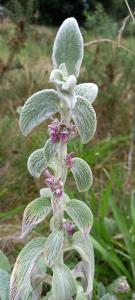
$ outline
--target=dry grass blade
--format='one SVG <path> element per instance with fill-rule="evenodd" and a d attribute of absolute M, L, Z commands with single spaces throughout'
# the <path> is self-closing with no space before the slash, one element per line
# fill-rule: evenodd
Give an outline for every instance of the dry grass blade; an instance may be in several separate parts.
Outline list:
<path fill-rule="evenodd" d="M 130 15 L 132 18 L 134 23 L 135 23 L 135 19 L 131 9 L 127 0 L 125 0 L 125 2 L 129 11 Z"/>
<path fill-rule="evenodd" d="M 124 18 L 122 22 L 122 26 L 120 28 L 118 32 L 118 45 L 120 45 L 120 42 L 124 31 L 125 27 L 131 16 L 132 15 L 130 14 Z M 135 15 L 135 10 L 132 14 Z"/>
<path fill-rule="evenodd" d="M 90 46 L 97 44 L 104 43 L 110 43 L 115 46 L 115 47 L 120 48 L 126 51 L 132 55 L 134 55 L 135 57 L 135 52 L 134 54 L 131 50 L 124 46 L 120 44 L 117 43 L 119 42 L 116 42 L 110 39 L 106 38 L 102 38 L 100 39 L 94 40 L 87 43 L 84 43 L 84 45 L 85 47 Z"/>

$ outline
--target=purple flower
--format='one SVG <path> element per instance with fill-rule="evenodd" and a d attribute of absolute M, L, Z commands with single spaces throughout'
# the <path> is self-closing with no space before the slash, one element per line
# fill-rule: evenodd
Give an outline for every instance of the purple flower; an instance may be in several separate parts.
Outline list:
<path fill-rule="evenodd" d="M 72 123 L 70 123 L 69 126 L 70 134 L 70 138 L 72 138 L 76 137 L 78 132 L 77 129 L 76 125 L 75 125 Z"/>
<path fill-rule="evenodd" d="M 72 152 L 68 154 L 67 153 L 66 160 L 66 165 L 68 168 L 72 168 L 72 159 L 74 158 L 75 154 L 76 153 Z"/>
<path fill-rule="evenodd" d="M 61 141 L 63 143 L 67 143 L 69 139 L 75 137 L 77 134 L 77 130 L 76 126 L 72 123 L 71 122 L 68 126 L 64 121 L 59 121 L 58 119 L 54 119 L 52 123 L 48 126 L 51 140 L 54 143 Z"/>
<path fill-rule="evenodd" d="M 59 198 L 63 196 L 63 181 L 59 178 L 60 179 L 56 179 L 47 169 L 44 173 L 46 177 L 45 182 L 47 185 L 55 195 L 58 199 Z"/>
<path fill-rule="evenodd" d="M 60 141 L 63 143 L 67 143 L 69 139 L 69 133 L 67 129 L 66 129 L 62 131 L 61 130 L 60 137 Z"/>
<path fill-rule="evenodd" d="M 53 191 L 55 184 L 55 179 L 53 175 L 47 170 L 45 170 L 44 174 L 46 178 L 45 180 L 45 184 L 46 183 L 48 187 L 51 187 L 49 188 Z"/>
<path fill-rule="evenodd" d="M 52 141 L 53 143 L 54 141 L 54 143 L 59 141 L 59 123 L 58 119 L 56 119 L 51 123 L 53 124 L 48 125 L 50 136 L 50 137 Z"/>
<path fill-rule="evenodd" d="M 63 229 L 66 230 L 66 231 L 70 237 L 71 236 L 74 234 L 75 230 L 75 226 L 73 222 L 71 221 L 64 221 L 63 224 Z"/>

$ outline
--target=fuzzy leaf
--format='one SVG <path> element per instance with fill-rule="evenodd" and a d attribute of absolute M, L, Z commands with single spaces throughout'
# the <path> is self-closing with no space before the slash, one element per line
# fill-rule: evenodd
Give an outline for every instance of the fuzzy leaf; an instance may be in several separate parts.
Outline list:
<path fill-rule="evenodd" d="M 40 197 L 31 202 L 26 208 L 24 212 L 22 226 L 22 238 L 28 234 L 35 226 L 43 221 L 52 210 L 50 202 L 50 199 L 49 199 L 45 197 Z"/>
<path fill-rule="evenodd" d="M 28 288 L 29 288 L 30 284 L 30 280 L 32 271 L 36 261 L 43 251 L 44 250 L 45 238 L 41 237 L 32 240 L 24 247 L 17 258 L 16 263 L 15 263 L 11 277 L 10 286 L 10 300 L 17 300 L 21 290 L 21 295 L 22 297 Z"/>
<path fill-rule="evenodd" d="M 73 199 L 67 203 L 66 206 L 66 211 L 71 218 L 72 218 L 74 222 L 85 236 L 86 235 L 89 233 L 92 226 L 93 220 L 93 216 L 89 207 L 83 202 L 79 200 Z"/>
<path fill-rule="evenodd" d="M 44 251 L 45 259 L 46 264 L 50 267 L 51 267 L 55 264 L 62 249 L 63 245 L 63 232 L 61 231 L 55 231 L 50 234 L 45 243 Z"/>
<path fill-rule="evenodd" d="M 44 149 L 44 155 L 48 163 L 56 154 L 59 146 L 59 143 L 54 143 L 50 140 L 52 139 L 48 139 L 45 144 Z"/>
<path fill-rule="evenodd" d="M 41 174 L 47 167 L 47 163 L 46 159 L 44 155 L 44 148 L 40 149 L 39 149 L 31 153 L 31 154 L 28 159 L 27 165 L 29 173 L 33 176 L 38 178 Z"/>
<path fill-rule="evenodd" d="M 53 268 L 53 277 L 52 284 L 53 298 L 56 300 L 67 300 L 71 299 L 72 296 L 76 294 L 76 286 L 75 281 L 72 275 L 70 270 L 66 265 L 62 264 L 60 265 L 58 265 Z"/>
<path fill-rule="evenodd" d="M 40 197 L 44 197 L 51 198 L 52 197 L 52 193 L 50 189 L 48 188 L 43 188 L 41 189 L 40 190 Z"/>
<path fill-rule="evenodd" d="M 10 272 L 11 271 L 11 267 L 8 259 L 6 255 L 0 250 L 0 269 L 2 269 L 6 271 L 6 272 Z"/>
<path fill-rule="evenodd" d="M 33 299 L 32 298 L 33 294 L 33 290 L 30 280 L 29 283 L 27 287 L 28 288 L 24 290 L 24 287 L 23 286 L 21 291 L 20 289 L 20 292 L 15 300 L 21 300 L 19 299 L 24 300 L 35 300 Z M 22 295 L 23 292 L 23 297 Z"/>
<path fill-rule="evenodd" d="M 96 122 L 97 124 L 96 118 L 96 114 L 92 106 L 88 101 L 83 98 L 79 96 L 77 97 L 77 101 L 73 110 L 73 118 L 76 125 L 78 129 L 78 131 L 81 137 L 83 144 L 85 144 L 89 142 L 93 136 L 96 130 Z"/>
<path fill-rule="evenodd" d="M 20 116 L 20 128 L 22 132 L 25 136 L 29 134 L 33 128 L 34 128 L 47 119 L 57 112 L 58 112 L 59 108 L 59 98 L 57 92 L 54 90 L 42 90 L 32 95 L 25 103 L 21 111 Z"/>
<path fill-rule="evenodd" d="M 77 21 L 73 18 L 67 18 L 63 23 L 58 31 L 58 32 L 55 39 L 52 58 L 53 64 L 55 69 L 60 67 L 59 66 L 64 63 L 65 63 L 68 74 L 69 75 L 74 75 L 78 78 L 80 67 L 82 62 L 84 49 L 82 36 L 78 26 Z"/>
<path fill-rule="evenodd" d="M 75 76 L 74 75 L 70 75 L 67 80 L 67 81 L 63 83 L 62 88 L 62 90 L 66 92 L 71 93 L 74 91 L 76 84 L 77 81 Z"/>
<path fill-rule="evenodd" d="M 83 293 L 81 293 L 76 296 L 76 300 L 87 300 L 86 294 L 85 296 Z"/>
<path fill-rule="evenodd" d="M 87 284 L 87 286 L 86 291 L 88 295 L 91 294 L 91 293 L 93 289 L 93 284 L 95 267 L 94 254 L 93 245 L 91 240 L 89 236 L 86 237 L 88 238 L 83 238 L 80 232 L 76 232 L 73 236 L 73 240 L 72 242 L 71 249 L 73 249 L 77 251 L 80 255 L 82 258 L 82 270 L 84 273 Z"/>
<path fill-rule="evenodd" d="M 72 161 L 72 165 L 71 170 L 75 179 L 78 190 L 81 192 L 87 191 L 91 186 L 93 181 L 92 172 L 89 166 L 83 159 L 77 158 L 73 158 Z"/>
<path fill-rule="evenodd" d="M 8 274 L 5 270 L 1 269 L 0 270 L 0 299 L 3 300 L 8 300 L 9 298 L 9 289 L 10 281 L 10 277 L 9 272 Z"/>
<path fill-rule="evenodd" d="M 83 83 L 76 86 L 76 88 L 75 93 L 76 91 L 76 95 L 78 95 L 89 101 L 91 103 L 93 103 L 97 96 L 98 90 L 98 86 L 96 84 L 92 83 Z"/>

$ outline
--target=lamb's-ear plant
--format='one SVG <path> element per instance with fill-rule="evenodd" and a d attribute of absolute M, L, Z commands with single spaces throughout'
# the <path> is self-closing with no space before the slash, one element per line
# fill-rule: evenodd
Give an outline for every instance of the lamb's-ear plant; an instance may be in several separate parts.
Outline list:
<path fill-rule="evenodd" d="M 40 299 L 43 281 L 51 287 L 49 295 L 46 299 L 60 300 L 81 299 L 91 299 L 93 286 L 94 268 L 94 256 L 92 243 L 89 234 L 92 226 L 93 218 L 90 208 L 82 201 L 75 199 L 71 199 L 64 192 L 64 187 L 68 171 L 71 171 L 75 180 L 78 190 L 81 192 L 87 191 L 90 187 L 92 183 L 92 173 L 90 168 L 86 162 L 80 158 L 75 157 L 74 153 L 67 153 L 67 146 L 68 142 L 79 134 L 84 144 L 89 142 L 95 133 L 96 127 L 96 115 L 92 105 L 97 95 L 98 89 L 96 85 L 92 83 L 87 83 L 76 85 L 77 79 L 82 61 L 84 48 L 82 36 L 75 18 L 69 18 L 63 23 L 58 32 L 54 43 L 52 59 L 54 68 L 50 76 L 50 80 L 55 86 L 57 90 L 51 89 L 43 90 L 36 93 L 27 100 L 22 109 L 20 115 L 20 126 L 22 133 L 26 136 L 38 125 L 47 119 L 52 120 L 48 127 L 49 131 L 49 138 L 43 147 L 33 152 L 28 159 L 28 170 L 32 176 L 37 177 L 44 175 L 46 187 L 40 189 L 40 196 L 29 204 L 26 208 L 24 214 L 22 228 L 22 237 L 25 237 L 32 229 L 49 215 L 51 216 L 50 223 L 50 235 L 47 237 L 38 237 L 29 242 L 23 249 L 19 255 L 16 262 L 11 276 L 10 293 L 10 300 L 19 299 L 27 292 L 27 300 L 29 288 L 33 299 Z M 74 250 L 78 252 L 81 260 L 71 271 L 68 266 L 64 264 L 64 252 L 70 251 Z M 36 266 L 40 257 L 42 257 L 46 267 L 52 269 L 52 276 L 40 270 Z M 57 118 L 53 117 L 57 112 Z"/>

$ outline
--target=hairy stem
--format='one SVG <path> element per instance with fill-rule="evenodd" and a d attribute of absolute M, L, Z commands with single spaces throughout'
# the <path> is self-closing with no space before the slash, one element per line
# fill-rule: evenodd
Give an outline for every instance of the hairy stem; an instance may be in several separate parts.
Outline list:
<path fill-rule="evenodd" d="M 65 165 L 65 160 L 67 153 L 67 143 L 63 143 L 61 142 L 58 150 L 58 154 L 57 158 L 58 160 L 58 164 L 55 176 L 58 180 L 61 179 L 63 183 L 63 194 L 64 196 L 64 186 L 66 181 L 67 175 L 67 168 Z M 63 225 L 63 210 L 64 212 L 63 204 L 64 206 L 63 200 L 63 196 L 61 197 L 56 199 L 54 195 L 52 200 L 53 212 L 53 225 L 54 223 L 53 229 L 56 230 L 56 228 L 59 229 L 64 230 L 62 229 Z M 61 111 L 61 120 L 64 121 L 68 124 L 70 123 L 70 118 L 71 120 L 70 114 L 68 110 L 63 108 Z M 63 250 L 62 250 L 59 256 L 58 263 L 63 263 Z"/>

